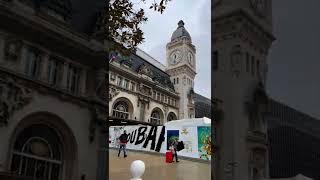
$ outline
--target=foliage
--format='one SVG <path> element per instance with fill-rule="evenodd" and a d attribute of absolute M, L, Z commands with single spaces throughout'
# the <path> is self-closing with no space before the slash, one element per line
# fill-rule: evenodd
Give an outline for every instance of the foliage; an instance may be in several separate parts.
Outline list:
<path fill-rule="evenodd" d="M 179 140 L 180 139 L 176 136 L 171 136 L 169 140 L 169 145 L 171 145 L 175 140 Z"/>
<path fill-rule="evenodd" d="M 107 35 L 107 40 L 116 42 L 107 49 L 110 51 L 117 51 L 124 55 L 128 55 L 136 50 L 137 45 L 141 44 L 144 39 L 143 35 L 143 31 L 141 30 L 140 25 L 149 19 L 145 16 L 145 10 L 141 8 L 139 10 L 135 10 L 133 0 L 107 0 L 108 5 L 106 11 L 104 19 L 104 23 L 106 27 Z M 155 0 L 154 1 L 149 8 L 162 14 L 165 10 L 167 3 L 172 0 L 161 0 L 158 4 L 156 0 Z M 146 3 L 147 0 L 140 0 L 140 2 Z"/>

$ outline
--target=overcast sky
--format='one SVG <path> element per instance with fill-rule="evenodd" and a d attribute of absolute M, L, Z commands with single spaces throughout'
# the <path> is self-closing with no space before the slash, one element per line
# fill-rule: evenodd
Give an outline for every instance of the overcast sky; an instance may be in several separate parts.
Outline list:
<path fill-rule="evenodd" d="M 273 44 L 268 59 L 269 63 L 269 67 L 267 87 L 269 95 L 275 99 L 303 112 L 320 119 L 320 41 L 320 20 L 319 22 L 320 13 L 319 9 L 320 5 L 320 0 L 309 0 L 305 1 L 299 0 L 273 0 L 273 9 L 274 33 L 277 39 Z"/>
<path fill-rule="evenodd" d="M 195 80 L 195 92 L 211 99 L 211 32 L 211 0 L 174 0 L 168 3 L 167 8 L 163 14 L 149 10 L 151 0 L 145 5 L 142 3 L 137 4 L 137 7 L 145 7 L 146 15 L 149 21 L 142 25 L 142 30 L 144 31 L 145 41 L 143 44 L 139 45 L 139 48 L 143 50 L 163 64 L 166 65 L 166 44 L 170 42 L 171 36 L 178 26 L 177 24 L 179 20 L 183 20 L 185 24 L 185 27 L 191 36 L 193 43 L 196 47 L 197 74 Z"/>

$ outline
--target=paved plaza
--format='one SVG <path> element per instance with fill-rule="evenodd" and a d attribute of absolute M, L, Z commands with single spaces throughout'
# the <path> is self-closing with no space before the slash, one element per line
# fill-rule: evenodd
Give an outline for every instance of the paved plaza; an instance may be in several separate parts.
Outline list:
<path fill-rule="evenodd" d="M 210 163 L 196 162 L 188 160 L 184 160 L 180 159 L 178 163 L 165 163 L 165 155 L 157 155 L 139 152 L 129 152 L 127 158 L 123 158 L 123 154 L 119 157 L 117 157 L 117 150 L 113 149 L 110 149 L 109 154 L 109 174 L 110 180 L 129 180 L 132 178 L 130 174 L 130 167 L 131 163 L 135 160 L 142 160 L 145 164 L 146 167 L 145 172 L 142 178 L 144 180 L 206 180 L 210 180 L 211 176 L 211 167 Z"/>

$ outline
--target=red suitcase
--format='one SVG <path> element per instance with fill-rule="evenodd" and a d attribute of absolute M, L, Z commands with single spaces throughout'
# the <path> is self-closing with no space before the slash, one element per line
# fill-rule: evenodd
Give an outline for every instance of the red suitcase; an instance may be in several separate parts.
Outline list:
<path fill-rule="evenodd" d="M 172 163 L 173 161 L 173 154 L 170 150 L 169 152 L 166 152 L 166 163 Z"/>

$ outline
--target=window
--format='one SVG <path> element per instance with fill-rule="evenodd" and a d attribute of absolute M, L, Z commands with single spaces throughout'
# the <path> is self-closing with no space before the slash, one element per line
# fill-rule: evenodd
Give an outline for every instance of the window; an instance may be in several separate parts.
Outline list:
<path fill-rule="evenodd" d="M 122 86 L 122 81 L 123 81 L 122 77 L 118 76 L 117 86 L 118 84 L 118 86 Z"/>
<path fill-rule="evenodd" d="M 255 67 L 254 62 L 255 58 L 253 55 L 251 58 L 251 72 L 253 76 L 255 73 L 254 69 Z"/>
<path fill-rule="evenodd" d="M 179 84 L 179 78 L 177 78 L 177 84 Z"/>
<path fill-rule="evenodd" d="M 214 71 L 218 69 L 218 57 L 219 59 L 218 55 L 218 51 L 214 51 L 213 54 L 213 64 L 212 62 L 213 69 Z"/>
<path fill-rule="evenodd" d="M 160 101 L 160 93 L 157 93 L 157 100 Z"/>
<path fill-rule="evenodd" d="M 153 91 L 153 99 L 156 99 L 156 91 Z"/>
<path fill-rule="evenodd" d="M 34 125 L 23 130 L 21 134 L 19 134 L 14 146 L 12 154 L 12 159 L 10 168 L 11 172 L 15 173 L 21 176 L 30 177 L 30 179 L 38 179 L 47 180 L 51 179 L 60 180 L 61 178 L 63 166 L 63 162 L 62 158 L 63 152 L 61 149 L 63 148 L 56 133 L 50 128 L 43 125 Z"/>
<path fill-rule="evenodd" d="M 134 91 L 135 91 L 135 83 L 132 82 L 131 85 L 131 90 Z"/>
<path fill-rule="evenodd" d="M 171 105 L 171 99 L 172 98 L 168 97 L 168 104 Z"/>
<path fill-rule="evenodd" d="M 39 64 L 39 55 L 33 50 L 29 49 L 27 52 L 26 63 L 26 75 L 31 78 L 34 79 L 36 78 L 38 74 Z"/>
<path fill-rule="evenodd" d="M 167 121 L 177 120 L 177 116 L 172 112 L 171 111 L 168 115 Z"/>
<path fill-rule="evenodd" d="M 161 102 L 164 102 L 164 96 L 165 95 L 161 94 Z"/>
<path fill-rule="evenodd" d="M 168 99 L 167 98 L 169 97 L 165 96 L 164 99 L 164 101 L 166 104 Z"/>
<path fill-rule="evenodd" d="M 129 80 L 125 79 L 124 80 L 123 87 L 127 89 L 129 88 Z"/>
<path fill-rule="evenodd" d="M 246 72 L 249 72 L 250 70 L 250 57 L 248 51 L 246 54 Z"/>
<path fill-rule="evenodd" d="M 123 101 L 120 101 L 116 103 L 113 108 L 113 113 L 111 114 L 115 117 L 123 119 L 128 119 L 129 117 L 129 107 L 127 103 Z"/>
<path fill-rule="evenodd" d="M 68 70 L 67 87 L 68 91 L 75 94 L 78 93 L 79 84 L 80 76 L 80 70 L 77 68 L 71 65 L 70 64 Z"/>
<path fill-rule="evenodd" d="M 174 79 L 174 84 L 176 84 L 175 77 Z"/>
<path fill-rule="evenodd" d="M 48 83 L 51 85 L 57 85 L 60 79 L 62 71 L 61 73 L 61 71 L 62 63 L 54 59 L 50 59 L 48 63 Z"/>
<path fill-rule="evenodd" d="M 161 120 L 161 115 L 159 111 L 158 110 L 154 110 L 151 115 L 150 119 L 152 124 L 160 125 L 162 123 Z"/>

